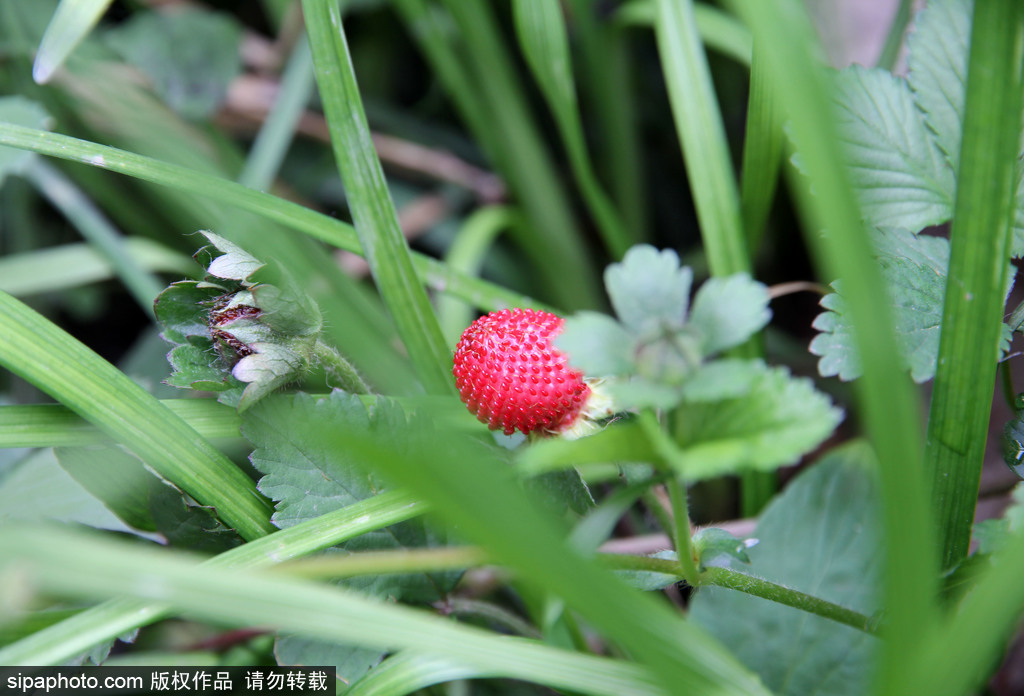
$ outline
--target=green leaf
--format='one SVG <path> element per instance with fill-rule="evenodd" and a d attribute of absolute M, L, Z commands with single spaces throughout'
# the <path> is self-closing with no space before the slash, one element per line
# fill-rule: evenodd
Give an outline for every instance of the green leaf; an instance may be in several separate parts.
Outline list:
<path fill-rule="evenodd" d="M 863 218 L 872 226 L 893 227 L 915 231 L 950 220 L 955 189 L 954 174 L 930 132 L 905 80 L 895 77 L 883 70 L 867 70 L 857 65 L 837 73 L 836 112 L 837 126 L 845 146 L 846 163 L 861 205 Z"/>
<path fill-rule="evenodd" d="M 615 575 L 632 587 L 644 591 L 655 591 L 683 581 L 679 575 L 647 570 L 616 570 Z M 649 555 L 648 557 L 665 560 L 676 561 L 678 557 L 676 552 L 671 550 L 664 550 Z"/>
<path fill-rule="evenodd" d="M 32 78 L 39 84 L 45 84 L 63 64 L 67 58 L 98 22 L 113 0 L 62 0 L 52 18 L 40 43 L 33 67 Z"/>
<path fill-rule="evenodd" d="M 136 529 L 153 532 L 157 528 L 149 509 L 150 484 L 156 483 L 156 478 L 144 468 L 140 460 L 119 448 L 109 446 L 98 448 L 57 448 L 55 453 L 62 468 L 129 526 Z"/>
<path fill-rule="evenodd" d="M 871 615 L 879 609 L 878 590 L 882 564 L 875 484 L 872 476 L 873 458 L 865 444 L 856 444 L 835 450 L 791 483 L 765 510 L 754 533 L 760 543 L 748 551 L 755 575 Z M 874 653 L 880 643 L 861 631 L 795 609 L 728 589 L 709 587 L 700 590 L 692 600 L 690 617 L 731 648 L 744 663 L 759 674 L 767 687 L 781 696 L 834 696 L 868 694 Z"/>
<path fill-rule="evenodd" d="M 741 397 L 708 403 L 702 402 L 681 404 L 675 414 L 675 433 L 683 451 L 681 460 L 671 462 L 680 475 L 691 481 L 750 469 L 769 470 L 794 462 L 829 437 L 842 418 L 841 410 L 832 405 L 827 396 L 815 390 L 810 379 L 792 377 L 787 369 L 782 367 L 771 368 L 761 364 L 761 376 L 754 380 L 750 391 Z"/>
<path fill-rule="evenodd" d="M 50 119 L 49 115 L 40 104 L 20 96 L 1 96 L 0 101 L 0 122 L 4 122 L 14 124 L 36 128 L 45 128 Z M 34 155 L 23 150 L 0 146 L 0 186 L 8 175 L 22 173 Z"/>
<path fill-rule="evenodd" d="M 0 481 L 0 494 L 4 503 L 0 511 L 0 522 L 50 520 L 76 523 L 102 529 L 130 532 L 130 528 L 62 468 L 51 450 L 40 450 L 31 454 L 7 471 Z"/>
<path fill-rule="evenodd" d="M 660 251 L 649 245 L 636 245 L 629 250 L 621 262 L 609 265 L 605 271 L 604 278 L 608 294 L 619 320 L 632 334 L 641 339 L 657 336 L 667 329 L 681 327 L 686 320 L 693 274 L 689 267 L 681 267 L 677 253 L 671 249 Z"/>
<path fill-rule="evenodd" d="M 924 113 L 927 124 L 954 171 L 959 168 L 960 146 L 963 128 L 965 93 L 973 0 L 933 0 L 915 16 L 914 30 L 907 40 L 908 52 L 907 58 L 908 82 L 913 91 L 916 104 Z"/>
<path fill-rule="evenodd" d="M 230 84 L 241 72 L 241 29 L 230 16 L 205 10 L 187 8 L 172 12 L 135 12 L 126 23 L 106 32 L 105 39 L 108 44 L 148 76 L 157 92 L 169 106 L 186 118 L 197 120 L 211 116 L 222 104 Z"/>
<path fill-rule="evenodd" d="M 760 361 L 723 358 L 703 365 L 694 372 L 683 384 L 680 391 L 683 400 L 692 403 L 713 401 L 741 397 L 749 392 L 758 378 L 764 374 L 764 364 Z"/>
<path fill-rule="evenodd" d="M 202 252 L 203 256 L 210 256 L 211 260 L 206 266 L 207 273 L 218 278 L 239 281 L 246 281 L 255 273 L 266 265 L 265 263 L 254 257 L 241 247 L 222 237 L 211 232 L 204 230 L 200 231 L 221 254 L 214 257 L 208 249 Z"/>
<path fill-rule="evenodd" d="M 918 384 L 931 379 L 935 374 L 949 261 L 949 241 L 943 238 L 917 235 L 901 230 L 877 230 L 872 233 L 876 257 L 880 264 L 895 321 L 900 363 Z M 820 303 L 827 311 L 816 318 L 813 325 L 820 333 L 811 342 L 810 351 L 820 357 L 819 372 L 822 376 L 836 376 L 845 381 L 855 379 L 861 375 L 861 363 L 856 351 L 841 280 L 832 285 L 837 292 L 824 297 Z M 1002 351 L 1008 348 L 1008 337 L 1004 336 Z"/>
<path fill-rule="evenodd" d="M 373 145 L 342 23 L 340 8 L 335 3 L 303 0 L 304 17 L 313 55 L 318 86 L 335 156 L 345 189 L 358 238 L 376 285 L 421 381 L 428 393 L 454 394 L 455 387 L 449 369 L 451 355 L 426 293 L 417 277 L 407 241 L 403 235 L 379 159 Z"/>
<path fill-rule="evenodd" d="M 766 325 L 772 316 L 768 306 L 769 299 L 767 289 L 762 283 L 753 280 L 745 273 L 739 273 L 723 278 L 711 278 L 702 285 L 695 295 L 689 323 L 699 331 L 702 337 L 702 352 L 705 357 L 741 344 Z"/>
<path fill-rule="evenodd" d="M 157 528 L 167 541 L 168 545 L 200 553 L 217 554 L 236 547 L 243 543 L 236 531 L 226 526 L 218 519 L 214 508 L 200 505 L 185 499 L 178 490 L 161 482 L 150 486 L 149 509 Z"/>
<path fill-rule="evenodd" d="M 313 639 L 294 634 L 277 635 L 274 646 L 274 654 L 279 665 L 303 666 L 308 665 L 333 665 L 335 669 L 335 676 L 347 684 L 351 684 L 364 676 L 387 655 L 387 651 L 342 644 L 335 642 Z"/>
<path fill-rule="evenodd" d="M 621 324 L 605 314 L 584 311 L 567 318 L 562 330 L 555 338 L 555 346 L 568 355 L 571 365 L 583 371 L 587 377 L 598 377 L 628 374 L 635 370 L 634 357 L 636 340 Z"/>
<path fill-rule="evenodd" d="M 266 399 L 243 414 L 243 434 L 256 447 L 249 459 L 263 475 L 258 484 L 259 490 L 276 502 L 276 511 L 272 519 L 279 527 L 286 528 L 383 493 L 389 487 L 375 475 L 368 473 L 351 453 L 333 446 L 332 433 L 342 426 L 364 434 L 373 433 L 399 443 L 406 442 L 408 426 L 405 415 L 394 401 L 379 397 L 372 412 L 354 395 L 336 390 L 326 398 L 316 399 L 304 393 L 291 398 Z M 345 544 L 347 550 L 386 549 L 434 545 L 438 539 L 419 522 L 410 522 L 365 535 Z M 373 591 L 411 600 L 434 601 L 450 589 L 454 576 L 450 574 L 422 574 L 414 576 L 392 576 L 387 584 L 374 587 Z"/>
<path fill-rule="evenodd" d="M 699 529 L 693 537 L 693 547 L 699 559 L 701 567 L 712 565 L 712 561 L 720 563 L 722 557 L 731 558 L 749 565 L 751 561 L 747 550 L 759 543 L 758 539 L 741 540 L 726 530 L 712 527 Z"/>

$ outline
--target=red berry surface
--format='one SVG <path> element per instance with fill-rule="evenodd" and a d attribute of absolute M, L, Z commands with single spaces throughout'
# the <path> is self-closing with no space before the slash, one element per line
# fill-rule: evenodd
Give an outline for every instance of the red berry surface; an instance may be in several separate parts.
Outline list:
<path fill-rule="evenodd" d="M 506 433 L 544 431 L 558 432 L 572 425 L 582 410 L 590 391 L 581 372 L 570 368 L 567 356 L 553 346 L 553 340 L 563 327 L 564 319 L 547 312 L 519 308 L 491 313 L 478 319 L 465 330 L 455 352 L 453 373 L 462 400 L 473 414 L 493 430 L 501 429 Z"/>

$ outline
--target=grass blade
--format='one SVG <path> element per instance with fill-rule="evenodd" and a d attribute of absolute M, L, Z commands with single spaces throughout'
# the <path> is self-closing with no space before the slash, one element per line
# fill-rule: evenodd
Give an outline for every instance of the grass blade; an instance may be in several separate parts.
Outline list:
<path fill-rule="evenodd" d="M 228 180 L 144 156 L 62 135 L 0 122 L 0 145 L 7 145 L 116 172 L 237 207 L 264 217 L 344 250 L 362 255 L 362 249 L 355 232 L 350 225 L 284 199 L 251 189 Z M 420 280 L 428 286 L 460 297 L 483 309 L 490 310 L 516 306 L 549 309 L 546 305 L 521 294 L 509 291 L 486 281 L 454 272 L 430 257 L 413 252 L 413 262 Z"/>
<path fill-rule="evenodd" d="M 570 163 L 581 191 L 599 228 L 606 248 L 614 259 L 621 259 L 632 242 L 619 213 L 597 179 L 588 153 L 573 79 L 571 58 L 562 10 L 557 0 L 517 0 L 513 4 L 514 19 L 520 44 L 529 65 L 553 114 L 569 157 Z"/>
<path fill-rule="evenodd" d="M 949 275 L 926 445 L 926 464 L 933 478 L 933 501 L 940 525 L 943 568 L 953 568 L 967 556 L 989 424 L 1013 228 L 1022 100 L 1021 25 L 1024 19 L 1019 3 L 1008 0 L 975 3 L 967 81 L 963 137 L 951 239 Z"/>
<path fill-rule="evenodd" d="M 20 559 L 30 562 L 22 569 L 48 589 L 78 597 L 92 597 L 122 594 L 149 599 L 155 597 L 194 616 L 244 625 L 268 625 L 322 639 L 383 649 L 410 648 L 448 657 L 488 673 L 611 696 L 628 693 L 658 694 L 641 668 L 625 663 L 556 649 L 535 642 L 499 636 L 414 609 L 367 598 L 350 591 L 285 577 L 251 572 L 239 573 L 197 564 L 190 559 L 170 552 L 140 551 L 136 545 L 117 543 L 90 535 L 47 528 L 18 528 L 6 531 L 0 541 L 0 555 L 8 566 Z"/>
<path fill-rule="evenodd" d="M 73 183 L 56 169 L 41 160 L 36 160 L 26 168 L 25 175 L 46 198 L 77 228 L 80 233 L 111 267 L 140 307 L 150 318 L 154 318 L 153 302 L 165 286 L 160 280 L 136 262 L 129 252 L 125 241 L 111 223 Z"/>
<path fill-rule="evenodd" d="M 254 539 L 276 530 L 270 522 L 270 505 L 246 475 L 177 416 L 125 375 L 68 334 L 6 293 L 0 293 L 0 364 L 46 392 L 132 450 L 155 471 L 203 504 L 215 507 L 219 517 L 247 539 Z"/>
<path fill-rule="evenodd" d="M 334 151 L 361 246 L 377 287 L 394 321 L 398 332 L 425 388 L 430 393 L 454 393 L 454 383 L 449 372 L 450 354 L 427 296 L 415 273 L 407 243 L 402 233 L 379 160 L 373 147 L 341 20 L 341 13 L 337 3 L 323 0 L 303 0 L 303 8 L 320 93 Z"/>
<path fill-rule="evenodd" d="M 756 256 L 775 194 L 783 152 L 784 138 L 780 108 L 772 91 L 763 61 L 756 50 L 751 63 L 750 88 L 741 175 L 741 209 L 748 247 L 752 256 Z"/>
<path fill-rule="evenodd" d="M 426 507 L 403 492 L 395 491 L 382 494 L 277 532 L 270 536 L 250 542 L 206 561 L 203 565 L 213 568 L 240 570 L 264 567 L 310 554 L 363 534 L 410 519 L 422 513 Z M 0 647 L 0 665 L 28 665 L 61 664 L 100 642 L 112 639 L 130 630 L 156 621 L 171 613 L 166 605 L 151 600 L 128 598 L 120 598 L 107 601 L 8 646 Z"/>
<path fill-rule="evenodd" d="M 8 255 L 0 258 L 0 290 L 19 297 L 71 288 L 114 278 L 114 270 L 110 263 L 92 247 L 85 243 L 74 243 Z M 183 276 L 194 275 L 198 269 L 192 259 L 151 240 L 140 237 L 130 237 L 123 240 L 124 252 L 137 267 L 152 272 L 165 272 Z"/>
<path fill-rule="evenodd" d="M 923 491 L 925 478 L 921 466 L 920 408 L 909 380 L 891 358 L 897 351 L 884 285 L 871 258 L 868 239 L 859 222 L 861 216 L 846 175 L 835 163 L 842 160 L 839 140 L 834 128 L 827 78 L 806 10 L 795 0 L 766 3 L 756 0 L 735 0 L 730 3 L 753 31 L 773 87 L 788 111 L 795 146 L 803 159 L 811 180 L 794 179 L 805 224 L 805 235 L 825 278 L 843 277 L 855 325 L 857 346 L 864 363 L 864 375 L 856 384 L 866 430 L 878 456 L 885 531 L 886 576 L 883 601 L 887 611 L 887 649 L 880 652 L 879 683 L 889 683 L 898 675 L 921 635 L 931 629 L 937 614 L 934 602 L 937 565 L 930 530 L 931 517 Z"/>
<path fill-rule="evenodd" d="M 90 32 L 113 0 L 61 0 L 48 26 L 40 44 L 33 67 L 33 79 L 40 84 L 45 84 L 61 66 L 74 49 Z"/>
<path fill-rule="evenodd" d="M 725 132 L 690 0 L 658 0 L 655 27 L 659 52 L 678 133 L 700 225 L 705 252 L 713 275 L 729 275 L 750 270 L 751 266 L 740 216 L 740 199 L 730 160 Z"/>

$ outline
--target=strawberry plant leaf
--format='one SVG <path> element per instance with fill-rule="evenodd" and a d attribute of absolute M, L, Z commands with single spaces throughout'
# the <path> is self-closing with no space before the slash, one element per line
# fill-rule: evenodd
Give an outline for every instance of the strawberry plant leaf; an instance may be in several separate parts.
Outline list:
<path fill-rule="evenodd" d="M 764 510 L 755 532 L 759 544 L 748 551 L 752 567 L 731 565 L 739 572 L 747 572 L 868 614 L 878 611 L 882 555 L 877 552 L 881 537 L 876 488 L 872 474 L 873 459 L 866 445 L 859 443 L 835 450 L 797 478 Z M 692 601 L 690 617 L 735 652 L 744 663 L 759 674 L 767 687 L 780 696 L 848 696 L 867 693 L 874 651 L 881 645 L 875 638 L 847 626 L 782 605 L 728 589 L 713 587 L 701 589 Z M 785 636 L 785 640 L 773 640 L 767 636 Z"/>
<path fill-rule="evenodd" d="M 378 434 L 399 446 L 412 446 L 407 435 L 410 427 L 405 414 L 395 402 L 379 396 L 371 412 L 357 396 L 336 390 L 327 397 L 316 399 L 306 394 L 264 400 L 243 414 L 242 434 L 255 446 L 250 461 L 263 475 L 258 484 L 259 490 L 275 501 L 274 523 L 283 529 L 382 493 L 388 488 L 385 482 L 368 472 L 345 451 L 332 446 L 332 433 L 342 424 L 359 432 Z M 357 537 L 342 546 L 347 550 L 390 549 L 436 545 L 439 540 L 419 521 L 412 521 Z M 444 573 L 388 577 L 389 585 L 375 590 L 409 601 L 433 601 L 447 592 L 456 576 Z"/>
<path fill-rule="evenodd" d="M 177 489 L 162 482 L 156 482 L 151 487 L 149 508 L 158 530 L 171 546 L 187 549 L 199 553 L 218 554 L 240 545 L 243 541 L 235 530 L 223 524 L 216 516 L 216 510 L 212 507 L 200 505 L 190 500 L 186 500 Z"/>
<path fill-rule="evenodd" d="M 953 172 L 935 141 L 914 101 L 913 95 L 906 81 L 883 70 L 870 70 L 854 66 L 836 74 L 836 117 L 840 135 L 846 145 L 845 151 L 852 182 L 859 198 L 864 218 L 871 226 L 895 227 L 914 231 L 949 220 L 952 212 L 955 184 Z"/>
<path fill-rule="evenodd" d="M 561 332 L 555 338 L 555 346 L 570 356 L 570 364 L 581 371 L 589 377 L 599 377 L 629 374 L 635 371 L 635 353 L 637 341 L 622 324 L 607 315 L 595 312 L 584 311 L 567 318 Z"/>
<path fill-rule="evenodd" d="M 335 676 L 347 684 L 354 683 L 380 662 L 388 654 L 379 650 L 350 646 L 332 642 L 312 639 L 292 634 L 278 636 L 275 641 L 274 653 L 279 665 L 286 666 L 325 665 L 335 665 Z"/>
<path fill-rule="evenodd" d="M 62 468 L 120 519 L 132 528 L 154 533 L 157 528 L 149 509 L 150 486 L 158 482 L 155 476 L 147 471 L 140 460 L 131 454 L 115 446 L 73 447 L 55 448 L 54 452 Z"/>
<path fill-rule="evenodd" d="M 683 400 L 689 402 L 705 402 L 740 397 L 749 392 L 757 379 L 763 374 L 764 366 L 762 362 L 727 358 L 704 364 L 689 377 L 679 390 Z"/>
<path fill-rule="evenodd" d="M 766 286 L 751 279 L 745 272 L 725 277 L 714 277 L 705 282 L 697 292 L 693 304 L 689 325 L 696 328 L 702 337 L 702 352 L 704 356 L 712 355 L 743 343 L 767 324 L 771 316 L 768 306 L 769 299 Z"/>
<path fill-rule="evenodd" d="M 683 451 L 681 460 L 672 462 L 683 477 L 691 481 L 753 469 L 768 470 L 796 462 L 801 456 L 814 449 L 830 436 L 842 418 L 842 411 L 833 405 L 827 396 L 815 390 L 810 379 L 792 377 L 785 367 L 772 367 L 752 361 L 759 366 L 760 373 L 744 396 L 712 402 L 681 403 L 675 412 L 675 435 Z"/>
<path fill-rule="evenodd" d="M 241 29 L 229 16 L 204 10 L 186 9 L 171 13 L 146 12 L 134 13 L 129 21 L 105 33 L 106 43 L 149 77 L 156 91 L 170 107 L 187 118 L 198 120 L 210 116 L 222 104 L 230 84 L 241 72 Z"/>
<path fill-rule="evenodd" d="M 679 257 L 674 250 L 659 251 L 650 245 L 638 245 L 631 248 L 620 263 L 608 265 L 604 275 L 607 291 L 619 320 L 636 337 L 642 339 L 657 336 L 667 330 L 681 327 L 686 320 L 693 274 L 689 267 L 680 267 Z"/>
<path fill-rule="evenodd" d="M 890 305 L 895 321 L 900 362 L 916 382 L 923 383 L 935 375 L 949 258 L 949 241 L 943 238 L 914 234 L 901 230 L 876 230 L 872 234 L 876 254 L 891 301 Z M 819 357 L 819 373 L 823 376 L 836 376 L 845 381 L 855 379 L 861 375 L 861 363 L 855 347 L 841 281 L 832 284 L 836 292 L 825 296 L 820 303 L 827 311 L 816 318 L 813 325 L 820 333 L 811 342 L 810 351 Z M 1005 352 L 1009 344 L 1008 326 L 1005 331 L 1001 351 Z"/>
<path fill-rule="evenodd" d="M 732 558 L 747 565 L 751 563 L 750 557 L 747 551 L 758 543 L 757 539 L 741 540 L 726 530 L 719 528 L 709 527 L 700 529 L 693 536 L 693 547 L 699 560 L 701 567 L 717 564 L 722 564 L 721 558 Z"/>
<path fill-rule="evenodd" d="M 915 29 L 908 39 L 908 81 L 917 104 L 924 113 L 926 121 L 954 172 L 959 168 L 960 146 L 963 124 L 967 63 L 971 24 L 972 0 L 932 0 L 915 18 Z"/>

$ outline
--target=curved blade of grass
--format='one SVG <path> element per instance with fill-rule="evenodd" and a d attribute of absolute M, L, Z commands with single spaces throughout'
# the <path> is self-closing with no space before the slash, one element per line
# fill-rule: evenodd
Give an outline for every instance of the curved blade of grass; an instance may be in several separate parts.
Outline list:
<path fill-rule="evenodd" d="M 1024 39 L 1024 6 L 1012 0 L 991 0 L 975 3 L 967 81 L 963 136 L 952 230 L 949 271 L 937 365 L 928 424 L 925 460 L 933 479 L 933 501 L 940 525 L 943 568 L 953 568 L 967 556 L 986 444 L 1001 333 L 1008 264 L 1012 242 L 1024 84 L 1021 44 Z"/>
<path fill-rule="evenodd" d="M 400 491 L 393 491 L 366 499 L 349 506 L 279 531 L 272 535 L 248 543 L 205 561 L 206 567 L 240 570 L 267 566 L 307 555 L 363 534 L 410 519 L 425 512 L 426 506 Z M 171 611 L 165 604 L 145 599 L 121 598 L 107 601 L 8 646 L 0 647 L 0 665 L 33 665 L 60 664 L 100 642 L 108 640 L 167 616 Z"/>
<path fill-rule="evenodd" d="M 794 179 L 808 243 L 815 255 L 824 278 L 842 277 L 850 298 L 858 348 L 864 361 L 864 375 L 856 384 L 865 426 L 878 457 L 886 537 L 884 603 L 887 613 L 887 649 L 880 652 L 878 684 L 893 683 L 923 633 L 930 631 L 938 614 L 934 603 L 937 571 L 921 462 L 920 407 L 907 375 L 902 374 L 892 357 L 897 354 L 892 321 L 879 269 L 871 261 L 869 241 L 859 222 L 861 216 L 844 170 L 834 164 L 843 159 L 832 116 L 828 82 L 809 18 L 799 0 L 765 3 L 758 0 L 733 0 L 730 4 L 753 31 L 772 84 L 788 112 L 795 145 L 805 163 L 811 181 Z"/>
<path fill-rule="evenodd" d="M 280 81 L 280 91 L 254 142 L 238 179 L 239 183 L 254 189 L 265 189 L 270 186 L 286 154 L 297 124 L 313 92 L 314 80 L 312 57 L 307 40 L 302 36 L 293 50 Z"/>
<path fill-rule="evenodd" d="M 73 243 L 0 257 L 0 290 L 19 297 L 40 293 L 76 287 L 113 278 L 114 270 L 108 261 L 87 243 Z M 194 275 L 198 269 L 194 261 L 187 256 L 148 239 L 139 237 L 130 237 L 123 240 L 124 252 L 138 268 L 154 272 L 166 272 L 184 276 Z"/>
<path fill-rule="evenodd" d="M 23 571 L 48 590 L 79 597 L 101 597 L 120 594 L 162 601 L 193 616 L 243 625 L 267 625 L 317 638 L 382 649 L 410 648 L 448 657 L 482 671 L 562 688 L 582 689 L 591 693 L 618 696 L 623 693 L 658 694 L 645 672 L 635 665 L 556 649 L 531 641 L 503 637 L 418 610 L 370 599 L 348 590 L 275 575 L 234 572 L 195 563 L 192 558 L 170 551 L 156 552 L 86 534 L 55 529 L 26 527 L 6 530 L 0 539 L 0 556 L 7 567 Z"/>
<path fill-rule="evenodd" d="M 697 28 L 692 0 L 657 0 L 656 37 L 677 131 L 683 148 L 683 156 L 700 226 L 704 249 L 712 276 L 726 276 L 741 272 L 750 272 L 752 265 L 741 215 L 741 200 L 731 162 L 725 131 L 706 58 Z M 756 515 L 774 493 L 776 486 L 772 473 L 748 472 L 742 475 L 742 511 L 745 516 Z M 747 358 L 757 357 L 762 351 L 755 340 L 736 348 L 736 355 Z"/>
<path fill-rule="evenodd" d="M 401 230 L 379 160 L 374 149 L 349 53 L 338 4 L 321 0 L 303 0 L 303 10 L 312 52 L 317 82 L 336 160 L 339 168 L 358 237 L 378 290 L 389 311 L 421 381 L 429 393 L 454 393 L 454 383 L 449 372 L 450 354 L 428 298 L 415 273 L 407 243 Z"/>
<path fill-rule="evenodd" d="M 276 530 L 270 521 L 271 506 L 256 490 L 255 485 L 242 471 L 178 417 L 125 375 L 74 338 L 6 293 L 0 293 L 0 364 L 52 396 L 136 453 L 151 468 L 204 505 L 213 506 L 221 520 L 238 531 L 245 539 L 255 539 Z"/>
<path fill-rule="evenodd" d="M 526 60 L 556 121 L 579 187 L 600 231 L 606 248 L 614 259 L 621 259 L 633 241 L 624 224 L 619 213 L 598 180 L 589 157 L 578 106 L 566 29 L 561 7 L 557 0 L 516 0 L 513 4 L 513 12 L 518 38 Z"/>
<path fill-rule="evenodd" d="M 748 247 L 752 256 L 756 256 L 775 194 L 784 145 L 781 110 L 772 92 L 763 62 L 756 49 L 751 64 L 750 86 L 740 188 L 741 210 Z"/>
<path fill-rule="evenodd" d="M 749 272 L 751 265 L 740 217 L 740 198 L 730 160 L 725 132 L 702 44 L 696 26 L 692 0 L 657 0 L 656 36 L 667 87 L 700 225 L 705 252 L 713 275 L 729 275 L 739 272 Z"/>
<path fill-rule="evenodd" d="M 77 446 L 102 442 L 108 439 L 104 432 L 66 407 L 58 404 L 34 404 L 32 405 L 0 406 L 0 448 Z M 164 399 L 159 402 L 184 421 L 204 439 L 240 437 L 241 418 L 235 409 L 211 399 Z"/>
<path fill-rule="evenodd" d="M 452 659 L 416 650 L 404 650 L 386 659 L 363 677 L 351 685 L 345 692 L 345 696 L 403 696 L 437 684 L 463 679 L 478 679 L 496 676 L 482 672 Z"/>
<path fill-rule="evenodd" d="M 475 210 L 464 222 L 444 258 L 446 267 L 472 277 L 478 275 L 482 267 L 486 254 L 497 237 L 507 229 L 524 223 L 516 210 L 503 206 L 492 206 Z M 462 333 L 473 319 L 472 307 L 457 298 L 443 296 L 436 299 L 437 310 L 442 329 L 450 345 L 454 347 Z"/>
<path fill-rule="evenodd" d="M 116 172 L 237 207 L 264 217 L 344 250 L 362 255 L 362 249 L 353 228 L 348 224 L 281 198 L 248 188 L 228 180 L 144 156 L 62 135 L 0 122 L 0 145 L 7 145 Z M 515 306 L 549 309 L 546 305 L 523 295 L 506 290 L 486 281 L 454 272 L 430 257 L 413 252 L 413 260 L 417 273 L 424 284 L 440 291 L 449 292 L 483 309 L 492 310 Z"/>
<path fill-rule="evenodd" d="M 637 102 L 634 91 L 634 60 L 630 45 L 631 33 L 627 28 L 603 15 L 591 0 L 572 0 L 569 4 L 571 14 L 574 45 L 580 55 L 580 95 L 589 126 L 595 130 L 594 142 L 600 143 L 595 156 L 598 170 L 606 181 L 632 239 L 637 242 L 648 238 L 649 214 L 646 198 L 646 178 L 642 163 L 642 150 L 637 120 Z"/>
<path fill-rule="evenodd" d="M 910 22 L 914 4 L 913 0 L 901 0 L 894 14 L 892 22 L 876 66 L 892 71 L 898 60 L 908 26 Z"/>
<path fill-rule="evenodd" d="M 560 597 L 630 655 L 649 666 L 667 693 L 721 693 L 766 694 L 764 687 L 721 646 L 695 626 L 679 618 L 669 608 L 625 586 L 592 560 L 571 549 L 566 540 L 567 532 L 535 505 L 515 480 L 516 472 L 499 462 L 483 459 L 471 442 L 432 430 L 415 449 L 415 454 L 399 450 L 393 442 L 350 431 L 342 425 L 330 435 L 360 463 L 396 480 L 426 500 L 437 514 L 469 541 L 480 545 L 490 557 L 513 568 L 544 589 Z"/>
<path fill-rule="evenodd" d="M 570 206 L 568 197 L 520 86 L 521 80 L 515 69 L 490 3 L 465 2 L 461 0 L 443 0 L 457 28 L 463 54 L 455 56 L 450 45 L 450 26 L 438 22 L 418 23 L 415 29 L 445 32 L 431 42 L 427 57 L 439 68 L 436 72 L 447 86 L 451 79 L 440 67 L 458 66 L 463 82 L 479 100 L 484 121 L 474 128 L 474 137 L 488 145 L 489 152 L 530 222 L 523 230 L 531 238 L 527 251 L 552 296 L 567 310 L 592 308 L 600 304 L 602 295 L 595 266 Z M 421 15 L 428 12 L 423 2 L 406 2 Z M 437 55 L 439 49 L 448 55 L 442 63 Z M 411 25 L 419 18 L 406 15 Z M 482 130 L 493 131 L 491 136 L 484 135 Z"/>
<path fill-rule="evenodd" d="M 166 286 L 147 270 L 139 265 L 128 252 L 126 241 L 103 214 L 68 178 L 44 161 L 37 159 L 26 167 L 24 174 L 35 186 L 74 226 L 111 267 L 140 307 L 151 319 L 155 317 L 153 307 L 154 299 Z"/>
<path fill-rule="evenodd" d="M 88 34 L 113 0 L 61 0 L 48 26 L 40 44 L 33 67 L 33 79 L 39 84 L 45 84 L 61 66 L 73 50 Z"/>
<path fill-rule="evenodd" d="M 750 31 L 740 22 L 726 12 L 705 3 L 698 3 L 693 6 L 694 15 L 700 36 L 707 48 L 717 51 L 743 64 L 749 65 L 751 61 L 753 40 Z M 653 27 L 656 21 L 657 11 L 654 0 L 629 0 L 617 9 L 614 20 L 625 25 Z"/>

